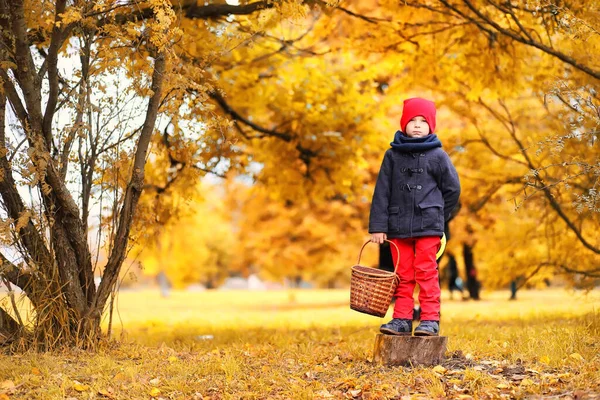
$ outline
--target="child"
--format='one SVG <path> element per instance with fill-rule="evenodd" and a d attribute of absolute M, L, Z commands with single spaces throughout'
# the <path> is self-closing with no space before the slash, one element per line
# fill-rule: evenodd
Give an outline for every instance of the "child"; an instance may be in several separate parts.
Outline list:
<path fill-rule="evenodd" d="M 397 244 L 400 254 L 391 245 L 394 264 L 400 256 L 398 272 L 400 280 L 395 293 L 396 300 L 392 320 L 379 328 L 382 333 L 396 335 L 411 335 L 414 303 L 413 294 L 416 282 L 420 286 L 419 299 L 421 310 L 421 322 L 414 332 L 416 336 L 439 336 L 440 292 L 436 255 L 444 229 L 444 224 L 457 204 L 460 193 L 460 185 L 457 173 L 451 161 L 434 132 L 436 127 L 436 111 L 434 102 L 420 98 L 411 98 L 404 101 L 402 116 L 400 121 L 401 131 L 397 131 L 390 148 L 385 153 L 374 191 L 370 213 L 369 228 L 372 242 L 379 243 L 389 240 Z"/>

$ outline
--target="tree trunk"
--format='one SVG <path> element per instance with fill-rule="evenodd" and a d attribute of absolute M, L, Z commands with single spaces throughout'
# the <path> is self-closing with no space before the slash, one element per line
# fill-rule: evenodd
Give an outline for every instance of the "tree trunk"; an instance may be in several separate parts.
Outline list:
<path fill-rule="evenodd" d="M 380 363 L 389 366 L 430 366 L 438 364 L 443 360 L 447 345 L 447 337 L 442 337 L 438 336 L 434 337 L 398 336 L 377 334 L 374 347 L 373 362 Z"/>
<path fill-rule="evenodd" d="M 4 309 L 0 308 L 0 345 L 3 345 L 9 343 L 16 338 L 19 332 L 20 327 L 19 323 L 8 314 Z"/>

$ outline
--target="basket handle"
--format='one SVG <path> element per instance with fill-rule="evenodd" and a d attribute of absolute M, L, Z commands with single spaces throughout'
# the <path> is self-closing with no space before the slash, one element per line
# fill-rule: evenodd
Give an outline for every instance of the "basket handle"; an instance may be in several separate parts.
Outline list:
<path fill-rule="evenodd" d="M 400 257 L 400 253 L 399 249 L 395 243 L 389 240 L 385 239 L 386 242 L 388 242 L 395 247 L 397 252 L 398 256 L 395 264 L 394 271 L 397 275 L 397 271 L 399 264 Z M 360 264 L 360 260 L 362 255 L 363 250 L 366 246 L 367 244 L 371 243 L 371 240 L 367 240 L 363 245 L 359 253 L 357 264 Z"/>

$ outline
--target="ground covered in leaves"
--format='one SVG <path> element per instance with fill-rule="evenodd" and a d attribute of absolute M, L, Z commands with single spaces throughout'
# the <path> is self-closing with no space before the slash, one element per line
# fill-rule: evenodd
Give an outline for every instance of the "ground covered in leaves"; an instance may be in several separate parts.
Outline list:
<path fill-rule="evenodd" d="M 0 399 L 334 399 L 408 399 L 459 398 L 600 399 L 600 314 L 596 308 L 600 298 L 596 295 L 553 290 L 521 293 L 519 301 L 507 301 L 508 293 L 485 293 L 482 302 L 443 300 L 442 313 L 442 333 L 449 338 L 447 357 L 441 365 L 428 368 L 387 367 L 372 363 L 372 352 L 377 327 L 384 320 L 348 310 L 347 291 L 218 292 L 176 292 L 164 300 L 155 292 L 122 292 L 119 301 L 119 318 L 113 323 L 113 341 L 104 343 L 97 353 L 73 350 L 41 354 L 0 355 Z"/>

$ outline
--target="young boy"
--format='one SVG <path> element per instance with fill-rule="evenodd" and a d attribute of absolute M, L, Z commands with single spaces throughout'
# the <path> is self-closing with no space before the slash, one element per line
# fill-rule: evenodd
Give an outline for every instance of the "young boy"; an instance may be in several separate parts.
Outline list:
<path fill-rule="evenodd" d="M 457 173 L 435 132 L 436 124 L 436 110 L 434 102 L 420 98 L 411 98 L 404 101 L 402 116 L 400 121 L 401 131 L 396 132 L 394 140 L 384 156 L 374 191 L 370 213 L 369 230 L 372 242 L 379 243 L 389 240 L 397 244 L 400 254 L 391 245 L 394 264 L 400 256 L 398 271 L 399 283 L 395 293 L 396 300 L 392 320 L 379 328 L 382 333 L 396 335 L 411 335 L 414 303 L 413 295 L 416 282 L 420 286 L 419 299 L 421 310 L 421 322 L 414 332 L 416 336 L 439 336 L 440 292 L 436 255 L 444 229 L 444 223 L 448 220 L 459 199 L 460 185 Z"/>

